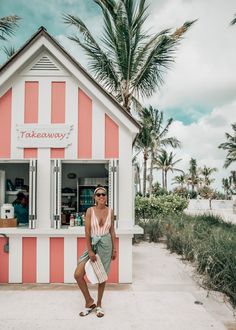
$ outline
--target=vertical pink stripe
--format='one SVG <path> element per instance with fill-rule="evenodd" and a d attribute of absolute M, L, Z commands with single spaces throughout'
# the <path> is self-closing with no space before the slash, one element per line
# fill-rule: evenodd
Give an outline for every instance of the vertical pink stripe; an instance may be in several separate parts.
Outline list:
<path fill-rule="evenodd" d="M 119 240 L 120 239 L 116 238 L 116 249 L 117 251 L 116 255 L 116 259 L 111 261 L 110 271 L 109 273 L 107 282 L 110 283 L 118 283 L 119 281 Z"/>
<path fill-rule="evenodd" d="M 2 237 L 0 237 L 0 283 L 8 283 L 9 279 L 9 253 L 4 252 L 4 245 L 6 244 L 7 240 L 6 238 Z"/>
<path fill-rule="evenodd" d="M 37 158 L 37 153 L 38 155 L 37 150 L 39 149 L 35 148 L 24 148 L 24 158 L 26 159 L 31 158 L 35 158 L 33 159 Z"/>
<path fill-rule="evenodd" d="M 38 97 L 39 83 L 36 81 L 26 81 L 25 84 L 25 96 L 24 117 L 24 123 L 38 123 Z M 37 148 L 25 148 L 24 151 L 24 158 L 37 158 Z"/>
<path fill-rule="evenodd" d="M 105 115 L 105 158 L 118 158 L 119 156 L 119 127 L 106 113 Z"/>
<path fill-rule="evenodd" d="M 92 157 L 92 100 L 80 89 L 79 88 L 78 95 L 78 158 L 87 158 L 91 159 Z"/>
<path fill-rule="evenodd" d="M 0 98 L 0 158 L 10 158 L 11 154 L 11 122 L 12 102 L 12 89 L 10 89 L 1 97 Z"/>
<path fill-rule="evenodd" d="M 52 82 L 51 89 L 51 123 L 65 123 L 65 82 Z M 64 158 L 65 156 L 65 149 L 63 148 L 51 148 L 51 158 Z"/>
<path fill-rule="evenodd" d="M 25 283 L 36 283 L 36 237 L 24 237 L 22 240 L 22 282 Z"/>
<path fill-rule="evenodd" d="M 64 238 L 50 238 L 50 283 L 63 283 L 64 281 Z"/>
<path fill-rule="evenodd" d="M 86 241 L 86 239 L 84 238 L 77 238 L 77 259 L 79 259 L 79 258 L 87 248 Z"/>

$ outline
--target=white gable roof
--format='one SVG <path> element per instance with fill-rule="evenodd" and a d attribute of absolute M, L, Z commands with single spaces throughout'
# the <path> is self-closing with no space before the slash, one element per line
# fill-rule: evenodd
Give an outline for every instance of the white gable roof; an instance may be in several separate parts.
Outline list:
<path fill-rule="evenodd" d="M 139 123 L 116 101 L 114 97 L 98 84 L 86 70 L 70 55 L 66 51 L 52 36 L 48 34 L 44 27 L 41 27 L 21 48 L 18 52 L 13 55 L 0 69 L 0 96 L 4 94 L 12 78 L 15 74 L 26 75 L 39 75 L 46 71 L 50 75 L 53 71 L 53 76 L 58 75 L 58 76 L 71 74 L 79 81 L 81 88 L 85 88 L 110 110 L 115 117 L 125 126 L 131 131 L 134 139 L 140 128 Z"/>

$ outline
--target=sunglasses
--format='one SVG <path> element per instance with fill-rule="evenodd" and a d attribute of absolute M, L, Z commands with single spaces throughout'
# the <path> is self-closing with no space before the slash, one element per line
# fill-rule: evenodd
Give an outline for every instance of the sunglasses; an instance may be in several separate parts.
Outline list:
<path fill-rule="evenodd" d="M 105 197 L 106 195 L 106 193 L 96 193 L 96 196 L 99 197 L 101 196 Z"/>

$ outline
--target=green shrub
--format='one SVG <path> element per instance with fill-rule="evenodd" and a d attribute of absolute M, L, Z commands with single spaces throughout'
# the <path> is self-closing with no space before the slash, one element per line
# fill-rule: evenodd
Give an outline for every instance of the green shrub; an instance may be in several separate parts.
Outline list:
<path fill-rule="evenodd" d="M 155 219 L 161 215 L 165 215 L 181 212 L 188 206 L 188 202 L 186 199 L 179 196 L 175 194 L 168 195 L 163 195 L 155 197 L 153 196 L 149 197 L 145 197 L 137 196 L 135 200 L 135 216 L 137 221 L 141 219 Z"/>
<path fill-rule="evenodd" d="M 146 197 L 136 196 L 135 203 L 135 214 L 136 224 L 140 225 L 144 230 L 144 237 L 148 236 L 150 241 L 157 242 L 160 237 L 163 237 L 164 233 L 163 222 L 163 217 L 164 217 L 170 214 L 175 214 L 183 211 L 187 207 L 188 203 L 186 199 L 174 194 L 168 195 L 162 195 L 157 197 L 153 196 L 151 197 Z"/>

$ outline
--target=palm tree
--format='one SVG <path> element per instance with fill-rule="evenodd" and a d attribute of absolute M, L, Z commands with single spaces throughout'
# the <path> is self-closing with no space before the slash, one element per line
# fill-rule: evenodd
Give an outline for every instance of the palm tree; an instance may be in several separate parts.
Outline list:
<path fill-rule="evenodd" d="M 209 186 L 210 186 L 210 185 L 214 180 L 215 179 L 210 179 L 209 177 L 212 173 L 217 171 L 217 168 L 213 168 L 207 167 L 206 166 L 205 164 L 204 167 L 201 169 L 200 167 L 199 171 L 203 176 L 203 181 L 204 185 Z"/>
<path fill-rule="evenodd" d="M 135 157 L 137 156 L 139 152 L 143 153 L 144 166 L 143 173 L 143 196 L 147 195 L 146 194 L 146 187 L 147 167 L 147 162 L 149 158 L 150 154 L 151 138 L 149 126 L 149 124 L 145 117 L 146 116 L 142 116 L 139 121 L 139 124 L 140 122 L 142 128 L 136 140 L 135 144 L 135 148 L 138 152 Z"/>
<path fill-rule="evenodd" d="M 230 191 L 230 187 L 231 185 L 228 178 L 223 178 L 222 181 L 222 185 L 225 195 L 226 200 L 228 196 Z"/>
<path fill-rule="evenodd" d="M 137 101 L 133 104 L 140 105 L 137 99 L 140 95 L 143 97 L 150 97 L 163 82 L 163 75 L 167 68 L 169 69 L 174 60 L 176 49 L 185 33 L 195 21 L 186 22 L 179 28 L 172 32 L 169 28 L 150 36 L 144 29 L 144 26 L 148 17 L 146 0 L 93 0 L 102 11 L 104 26 L 104 31 L 98 43 L 85 24 L 80 18 L 70 14 L 63 15 L 64 24 L 75 26 L 80 34 L 68 37 L 78 44 L 83 49 L 90 59 L 88 65 L 96 80 L 112 93 L 128 112 L 130 111 L 132 102 Z"/>
<path fill-rule="evenodd" d="M 234 193 L 235 195 L 236 191 L 236 171 L 231 171 L 231 175 L 229 177 L 229 181 L 231 189 L 231 193 Z"/>
<path fill-rule="evenodd" d="M 173 183 L 171 184 L 177 184 L 175 183 L 179 184 L 183 189 L 185 182 L 186 184 L 186 174 L 184 173 L 182 174 L 181 174 L 177 176 L 176 176 L 172 179 Z"/>
<path fill-rule="evenodd" d="M 18 22 L 21 18 L 19 16 L 15 15 L 11 16 L 8 16 L 0 18 L 0 41 L 5 41 L 14 34 L 15 28 L 18 27 Z M 15 52 L 14 46 L 13 48 L 12 46 L 8 48 L 6 47 L 1 47 L 0 50 L 3 50 L 7 56 L 7 57 L 11 57 Z"/>
<path fill-rule="evenodd" d="M 228 168 L 230 164 L 236 161 L 236 122 L 231 125 L 233 129 L 234 133 L 234 135 L 230 135 L 230 134 L 226 132 L 225 134 L 228 141 L 228 142 L 221 143 L 218 147 L 228 151 L 225 162 L 223 167 L 226 168 Z"/>
<path fill-rule="evenodd" d="M 141 173 L 140 165 L 137 159 L 137 155 L 133 158 L 132 162 L 134 167 L 134 179 L 135 189 L 136 187 L 135 192 L 139 192 L 140 194 L 141 190 L 141 182 L 140 171 Z"/>
<path fill-rule="evenodd" d="M 191 158 L 190 161 L 190 167 L 188 171 L 189 171 L 188 179 L 188 183 L 191 184 L 192 190 L 193 193 L 194 191 L 194 189 L 196 185 L 198 185 L 199 180 L 197 168 L 197 164 L 196 159 Z"/>
<path fill-rule="evenodd" d="M 169 155 L 166 150 L 162 149 L 161 148 L 160 153 L 156 159 L 155 158 L 154 164 L 155 164 L 154 168 L 158 170 L 161 169 L 162 171 L 162 185 L 167 191 L 167 177 L 168 171 L 172 171 L 171 172 L 175 171 L 179 171 L 183 173 L 185 173 L 183 171 L 179 169 L 174 167 L 176 164 L 177 163 L 183 159 L 179 159 L 175 161 L 174 160 L 175 155 L 173 155 L 173 151 L 172 153 L 171 151 Z"/>
<path fill-rule="evenodd" d="M 180 141 L 174 137 L 166 137 L 170 126 L 173 121 L 173 118 L 169 118 L 166 125 L 163 124 L 164 119 L 163 116 L 163 112 L 151 106 L 148 108 L 143 108 L 140 112 L 140 116 L 145 118 L 145 120 L 149 129 L 149 133 L 151 137 L 150 150 L 150 162 L 149 185 L 149 194 L 152 195 L 153 175 L 153 170 L 154 160 L 157 156 L 160 147 L 167 146 L 171 146 L 174 148 L 180 147 L 181 145 Z"/>

